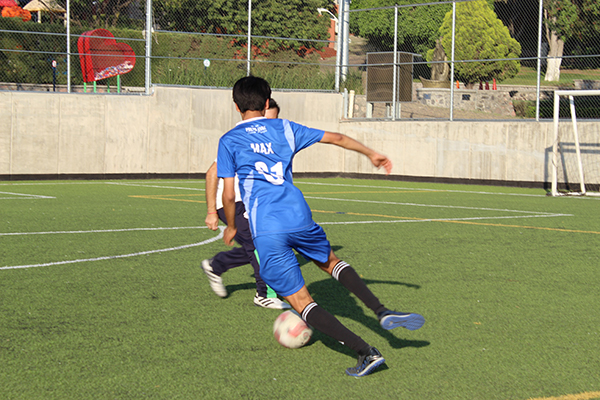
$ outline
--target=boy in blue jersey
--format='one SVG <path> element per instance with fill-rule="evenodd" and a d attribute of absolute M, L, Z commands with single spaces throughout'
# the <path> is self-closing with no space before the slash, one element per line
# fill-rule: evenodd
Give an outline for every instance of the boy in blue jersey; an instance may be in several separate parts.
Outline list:
<path fill-rule="evenodd" d="M 419 329 L 424 323 L 424 319 L 420 314 L 395 312 L 387 309 L 367 287 L 352 267 L 335 256 L 322 228 L 313 221 L 311 211 L 300 190 L 293 185 L 292 172 L 292 159 L 297 152 L 317 142 L 333 144 L 366 155 L 375 167 L 384 167 L 387 173 L 391 172 L 392 164 L 387 157 L 342 134 L 308 128 L 287 120 L 264 118 L 271 92 L 269 85 L 264 79 L 250 76 L 237 81 L 233 89 L 233 97 L 237 110 L 241 113 L 242 121 L 220 139 L 217 161 L 217 176 L 224 179 L 223 205 L 228 225 L 224 232 L 224 242 L 230 246 L 236 233 L 234 178 L 237 172 L 243 202 L 248 213 L 251 231 L 260 262 L 260 274 L 266 283 L 289 302 L 308 324 L 356 351 L 358 358 L 357 366 L 345 370 L 348 375 L 359 377 L 369 374 L 385 362 L 380 352 L 344 326 L 331 314 L 322 308 L 314 301 L 306 288 L 294 250 L 329 274 L 354 294 L 377 315 L 382 327 L 389 330 L 401 326 L 411 330 Z"/>
<path fill-rule="evenodd" d="M 236 219 L 237 233 L 234 239 L 242 246 L 224 252 L 220 252 L 210 259 L 203 260 L 201 266 L 207 277 L 211 288 L 220 297 L 227 297 L 227 291 L 223 283 L 222 275 L 230 269 L 250 263 L 253 267 L 257 290 L 253 300 L 256 306 L 275 309 L 287 309 L 292 307 L 274 296 L 260 276 L 258 262 L 255 255 L 255 250 L 248 222 L 248 217 L 241 199 L 238 186 L 235 186 L 236 194 Z M 223 189 L 222 179 L 217 179 L 217 165 L 214 161 L 206 173 L 206 184 L 205 191 L 206 195 L 207 215 L 204 222 L 211 230 L 216 231 L 220 220 L 227 224 L 221 200 Z M 275 100 L 270 99 L 269 108 L 265 113 L 266 118 L 277 118 L 281 110 Z"/>

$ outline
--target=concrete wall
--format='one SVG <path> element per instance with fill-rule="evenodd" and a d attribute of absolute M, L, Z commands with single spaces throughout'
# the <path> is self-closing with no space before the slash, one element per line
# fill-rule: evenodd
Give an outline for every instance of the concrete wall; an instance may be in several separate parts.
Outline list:
<path fill-rule="evenodd" d="M 219 137 L 241 119 L 232 102 L 230 90 L 163 87 L 158 86 L 152 96 L 88 94 L 65 94 L 22 92 L 0 92 L 0 179 L 26 175 L 196 174 L 205 172 L 215 158 Z M 511 121 L 442 122 L 438 121 L 357 121 L 340 122 L 342 96 L 329 93 L 275 92 L 273 96 L 282 107 L 281 116 L 309 126 L 344 133 L 389 156 L 394 162 L 394 175 L 454 180 L 541 183 L 549 181 L 549 161 L 553 135 L 551 122 Z M 296 172 L 318 173 L 322 172 L 371 174 L 378 173 L 365 158 L 329 145 L 318 144 L 298 154 L 293 167 Z M 587 122 L 579 125 L 582 140 L 599 137 L 599 123 Z"/>

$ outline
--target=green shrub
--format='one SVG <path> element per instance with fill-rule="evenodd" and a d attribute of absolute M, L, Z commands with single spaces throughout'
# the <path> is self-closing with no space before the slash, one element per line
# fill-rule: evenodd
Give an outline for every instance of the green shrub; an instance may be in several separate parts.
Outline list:
<path fill-rule="evenodd" d="M 465 83 L 468 88 L 481 81 L 490 81 L 495 78 L 499 82 L 516 76 L 520 68 L 520 62 L 512 59 L 519 57 L 521 52 L 520 43 L 511 37 L 508 29 L 498 18 L 485 1 L 479 0 L 469 2 L 457 3 L 456 9 L 455 60 L 478 60 L 467 62 L 456 62 L 455 67 L 455 78 Z M 439 31 L 446 54 L 451 54 L 452 10 L 446 14 Z M 433 49 L 426 55 L 431 62 Z"/>

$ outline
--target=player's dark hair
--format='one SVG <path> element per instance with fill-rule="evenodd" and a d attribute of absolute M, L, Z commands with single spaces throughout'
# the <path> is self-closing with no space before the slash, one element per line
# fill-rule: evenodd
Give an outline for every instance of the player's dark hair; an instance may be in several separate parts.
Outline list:
<path fill-rule="evenodd" d="M 269 109 L 277 109 L 277 113 L 279 114 L 281 110 L 280 107 L 276 101 L 272 98 L 270 98 L 269 101 Z"/>
<path fill-rule="evenodd" d="M 267 81 L 261 78 L 252 76 L 248 76 L 240 79 L 234 84 L 233 91 L 233 100 L 240 110 L 243 113 L 249 110 L 252 111 L 260 111 L 264 110 L 266 102 L 271 97 L 271 88 Z"/>

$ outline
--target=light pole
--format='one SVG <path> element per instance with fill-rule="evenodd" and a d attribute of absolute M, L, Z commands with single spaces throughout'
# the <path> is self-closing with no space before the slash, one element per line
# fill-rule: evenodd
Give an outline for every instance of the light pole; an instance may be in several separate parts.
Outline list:
<path fill-rule="evenodd" d="M 340 31 L 342 38 L 342 44 L 340 48 L 342 54 L 341 61 L 341 78 L 345 83 L 348 70 L 349 58 L 349 16 L 350 0 L 342 0 L 340 5 L 342 6 L 340 13 Z"/>
<path fill-rule="evenodd" d="M 324 8 L 317 8 L 317 10 L 319 13 L 319 15 L 322 15 L 324 12 L 329 14 L 330 15 L 330 19 L 334 20 L 336 24 L 335 27 L 335 33 L 337 34 L 339 30 L 338 26 L 339 22 L 337 17 L 331 12 L 328 10 Z"/>

